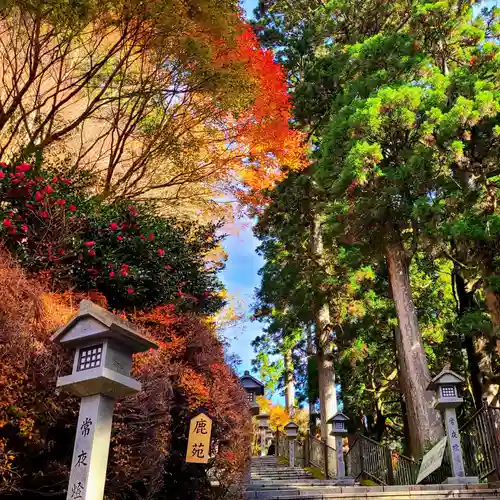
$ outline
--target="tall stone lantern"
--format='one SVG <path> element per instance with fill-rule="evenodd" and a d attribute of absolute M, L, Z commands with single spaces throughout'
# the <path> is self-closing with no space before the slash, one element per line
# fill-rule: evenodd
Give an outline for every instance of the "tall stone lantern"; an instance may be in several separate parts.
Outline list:
<path fill-rule="evenodd" d="M 265 456 L 266 452 L 266 444 L 267 432 L 269 428 L 269 415 L 265 413 L 260 413 L 257 417 L 260 432 L 261 450 L 261 456 Z"/>
<path fill-rule="evenodd" d="M 259 411 L 259 407 L 256 401 L 256 396 L 264 396 L 264 384 L 252 376 L 251 376 L 249 371 L 245 371 L 243 376 L 240 378 L 240 382 L 247 394 L 247 397 L 250 404 L 250 410 L 252 415 L 254 416 L 258 415 Z"/>
<path fill-rule="evenodd" d="M 80 304 L 80 311 L 63 327 L 52 336 L 51 340 L 75 351 L 72 373 L 58 378 L 57 387 L 81 397 L 81 401 L 67 495 L 67 500 L 99 500 L 103 499 L 112 424 L 112 417 L 116 399 L 134 394 L 141 390 L 141 384 L 131 376 L 132 354 L 158 348 L 156 344 L 138 334 L 132 325 L 88 300 L 83 300 Z"/>
<path fill-rule="evenodd" d="M 286 425 L 284 427 L 285 432 L 288 439 L 289 451 L 289 467 L 295 467 L 295 441 L 297 437 L 299 426 L 295 422 L 291 421 Z"/>
<path fill-rule="evenodd" d="M 349 419 L 347 416 L 340 412 L 338 412 L 327 422 L 332 425 L 332 430 L 330 434 L 335 437 L 336 450 L 337 462 L 337 474 L 339 478 L 345 478 L 345 465 L 343 451 L 343 438 L 348 435 L 347 427 L 347 423 Z"/>
<path fill-rule="evenodd" d="M 472 483 L 479 483 L 478 477 L 466 476 L 463 458 L 463 453 L 460 440 L 459 430 L 456 413 L 456 408 L 462 404 L 461 389 L 466 380 L 451 370 L 446 366 L 437 376 L 433 378 L 426 389 L 435 391 L 436 398 L 433 404 L 434 407 L 442 412 L 447 436 L 448 448 L 452 470 L 453 477 L 448 478 L 445 482 L 449 484 Z"/>

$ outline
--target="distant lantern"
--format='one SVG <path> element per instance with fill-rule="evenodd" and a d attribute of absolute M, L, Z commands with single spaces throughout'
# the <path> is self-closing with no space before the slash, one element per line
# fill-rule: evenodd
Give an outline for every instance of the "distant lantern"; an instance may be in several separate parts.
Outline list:
<path fill-rule="evenodd" d="M 295 423 L 295 422 L 291 421 L 286 425 L 285 424 L 284 428 L 287 438 L 296 438 L 298 433 L 299 426 Z"/>
<path fill-rule="evenodd" d="M 67 500 L 79 499 L 84 500 L 99 500 L 103 498 L 115 399 L 137 393 L 141 388 L 141 384 L 131 376 L 133 354 L 157 348 L 156 344 L 136 332 L 132 325 L 88 300 L 83 300 L 80 304 L 80 311 L 63 327 L 52 336 L 51 340 L 75 351 L 72 373 L 58 378 L 57 387 L 81 397 L 81 401 L 67 493 Z"/>
<path fill-rule="evenodd" d="M 476 483 L 480 480 L 475 476 L 466 476 L 463 458 L 463 452 L 461 444 L 460 433 L 456 412 L 456 408 L 463 403 L 461 392 L 465 379 L 451 370 L 448 364 L 439 374 L 432 379 L 427 388 L 435 392 L 435 400 L 433 406 L 442 412 L 447 436 L 448 453 L 450 458 L 452 473 L 452 477 L 446 479 L 447 484 L 472 483 Z"/>
<path fill-rule="evenodd" d="M 443 410 L 446 408 L 455 408 L 459 406 L 463 403 L 463 399 L 461 396 L 461 388 L 465 382 L 464 378 L 445 367 L 436 377 L 434 377 L 428 385 L 428 390 L 432 390 L 435 391 L 436 399 L 434 403 L 434 407 L 439 410 Z"/>
<path fill-rule="evenodd" d="M 350 420 L 347 416 L 340 412 L 337 412 L 332 418 L 328 420 L 328 423 L 332 425 L 332 430 L 330 434 L 335 437 L 336 452 L 337 462 L 337 472 L 338 478 L 345 478 L 346 473 L 345 466 L 344 456 L 343 451 L 343 437 L 348 434 L 347 427 L 347 422 Z"/>
<path fill-rule="evenodd" d="M 289 453 L 289 467 L 295 467 L 295 441 L 297 437 L 299 427 L 294 421 L 290 421 L 284 428 L 286 435 L 288 439 Z"/>
<path fill-rule="evenodd" d="M 245 371 L 244 376 L 240 378 L 240 382 L 247 394 L 247 398 L 250 405 L 251 414 L 255 416 L 259 413 L 259 407 L 256 401 L 256 396 L 264 396 L 264 384 L 252 376 L 251 376 L 249 371 Z"/>
<path fill-rule="evenodd" d="M 264 429 L 268 429 L 269 427 L 269 414 L 264 413 L 257 415 L 258 425 L 259 423 L 259 428 Z"/>

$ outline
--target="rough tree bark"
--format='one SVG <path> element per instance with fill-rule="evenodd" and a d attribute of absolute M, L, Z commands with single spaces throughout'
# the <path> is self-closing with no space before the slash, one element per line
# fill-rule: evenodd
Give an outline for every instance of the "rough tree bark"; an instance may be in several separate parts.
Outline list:
<path fill-rule="evenodd" d="M 308 376 L 308 399 L 309 421 L 309 431 L 311 435 L 315 435 L 315 417 L 313 414 L 315 413 L 314 400 L 312 393 L 310 389 L 310 382 Z M 307 326 L 307 347 L 308 367 L 310 361 L 314 355 L 314 345 L 312 335 L 311 326 Z"/>
<path fill-rule="evenodd" d="M 332 328 L 329 305 L 326 301 L 316 304 L 314 313 L 315 329 L 315 336 L 317 363 L 320 407 L 321 433 L 322 439 L 327 442 L 329 446 L 335 447 L 335 440 L 333 436 L 330 436 L 331 425 L 327 424 L 327 421 L 334 416 L 337 411 L 337 406 L 335 372 L 333 361 L 333 349 Z M 324 253 L 320 222 L 317 217 L 313 220 L 312 241 L 312 254 L 320 265 L 324 265 Z"/>
<path fill-rule="evenodd" d="M 467 333 L 464 338 L 464 346 L 466 350 L 470 380 L 475 407 L 479 410 L 482 406 L 483 386 L 481 373 L 478 356 L 474 343 L 474 337 L 471 332 L 468 336 Z M 474 290 L 467 291 L 465 280 L 457 263 L 454 265 L 453 275 L 458 305 L 458 317 L 465 315 L 468 311 L 474 310 Z"/>
<path fill-rule="evenodd" d="M 408 265 L 408 257 L 401 241 L 397 241 L 386 244 L 386 256 L 393 298 L 398 319 L 399 327 L 396 331 L 398 361 L 402 376 L 401 384 L 404 392 L 410 426 L 410 453 L 416 458 L 421 457 L 427 447 L 440 439 L 444 434 L 440 413 L 432 407 L 433 392 L 425 390 L 430 380 L 430 375 L 416 313 L 412 298 Z"/>
<path fill-rule="evenodd" d="M 293 417 L 295 412 L 295 395 L 294 378 L 293 367 L 292 354 L 291 350 L 287 350 L 284 355 L 285 377 L 285 404 L 286 410 L 290 417 Z"/>

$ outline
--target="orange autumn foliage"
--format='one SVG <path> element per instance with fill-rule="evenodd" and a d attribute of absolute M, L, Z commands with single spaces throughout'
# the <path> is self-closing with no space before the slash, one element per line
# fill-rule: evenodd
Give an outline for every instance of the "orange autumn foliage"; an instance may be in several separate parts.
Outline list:
<path fill-rule="evenodd" d="M 242 72 L 253 87 L 253 103 L 236 116 L 226 117 L 229 126 L 227 138 L 233 140 L 239 145 L 243 160 L 238 172 L 246 189 L 237 189 L 237 194 L 241 198 L 264 189 L 271 188 L 286 176 L 286 172 L 300 170 L 306 166 L 306 150 L 302 133 L 289 127 L 292 117 L 290 96 L 288 92 L 285 72 L 281 65 L 275 62 L 271 51 L 262 48 L 252 28 L 246 23 L 242 22 L 235 46 L 228 46 L 226 42 L 219 41 L 214 50 L 214 66 L 217 70 L 234 65 L 239 65 Z"/>

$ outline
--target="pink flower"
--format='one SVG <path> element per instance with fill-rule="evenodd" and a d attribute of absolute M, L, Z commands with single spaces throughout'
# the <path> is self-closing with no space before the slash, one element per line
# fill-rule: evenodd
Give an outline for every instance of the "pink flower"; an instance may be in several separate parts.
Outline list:
<path fill-rule="evenodd" d="M 39 191 L 38 190 L 35 194 L 35 200 L 39 202 L 43 200 L 43 194 Z"/>
<path fill-rule="evenodd" d="M 59 200 L 56 200 L 56 203 L 61 206 L 63 206 L 66 202 L 66 200 L 61 199 L 57 199 Z"/>
<path fill-rule="evenodd" d="M 77 207 L 76 206 L 72 204 L 73 205 L 71 205 L 68 207 L 69 211 L 73 212 L 77 210 Z"/>
<path fill-rule="evenodd" d="M 6 218 L 3 221 L 3 226 L 7 228 L 11 227 L 12 223 L 12 221 L 10 219 Z"/>
<path fill-rule="evenodd" d="M 166 254 L 165 253 L 164 249 L 158 249 L 158 255 L 162 257 Z"/>
<path fill-rule="evenodd" d="M 150 241 L 154 240 L 155 237 L 153 233 L 150 233 L 148 237 L 148 238 Z"/>
<path fill-rule="evenodd" d="M 44 211 L 43 211 L 39 213 L 40 217 L 44 218 L 48 218 L 49 216 L 48 212 Z"/>
<path fill-rule="evenodd" d="M 113 271 L 112 271 L 109 273 L 109 277 L 112 278 L 116 277 L 115 276 L 115 272 Z"/>
<path fill-rule="evenodd" d="M 95 241 L 86 241 L 88 242 L 84 242 L 84 246 L 89 247 L 91 247 L 95 245 Z"/>
<path fill-rule="evenodd" d="M 117 237 L 118 241 L 122 241 L 123 239 L 124 238 L 120 235 Z"/>
<path fill-rule="evenodd" d="M 16 171 L 19 172 L 28 172 L 31 168 L 31 166 L 27 163 L 23 163 L 17 166 L 16 167 Z"/>
<path fill-rule="evenodd" d="M 109 226 L 109 228 L 112 230 L 117 230 L 118 228 L 118 224 L 117 224 L 113 222 L 113 224 L 112 222 Z"/>
<path fill-rule="evenodd" d="M 129 294 L 133 294 L 134 293 L 134 289 L 130 287 L 129 288 L 128 286 L 127 291 Z"/>
<path fill-rule="evenodd" d="M 88 255 L 92 257 L 96 255 L 96 253 L 94 249 L 90 249 L 92 250 L 89 250 Z"/>
<path fill-rule="evenodd" d="M 26 224 L 22 224 L 21 227 L 22 231 L 26 233 L 27 231 L 28 233 L 28 226 Z"/>

